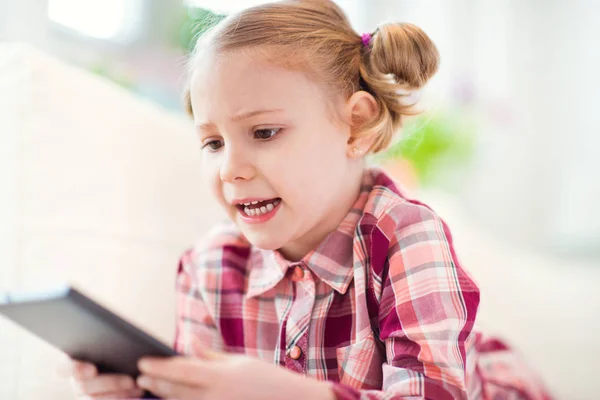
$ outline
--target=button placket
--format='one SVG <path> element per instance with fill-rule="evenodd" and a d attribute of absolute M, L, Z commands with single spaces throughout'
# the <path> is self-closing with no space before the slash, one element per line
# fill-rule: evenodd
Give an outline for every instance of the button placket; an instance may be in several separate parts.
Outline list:
<path fill-rule="evenodd" d="M 292 281 L 297 282 L 301 281 L 304 278 L 305 274 L 304 269 L 299 265 L 298 265 L 293 268 L 291 277 Z"/>
<path fill-rule="evenodd" d="M 293 346 L 289 353 L 289 355 L 292 359 L 297 360 L 302 356 L 302 352 L 301 348 L 297 345 Z"/>
<path fill-rule="evenodd" d="M 290 348 L 286 354 L 285 364 L 288 369 L 301 373 L 305 374 L 307 365 L 308 337 L 307 339 L 308 333 L 304 333 L 296 342 L 295 345 Z"/>
<path fill-rule="evenodd" d="M 287 348 L 285 364 L 287 368 L 300 373 L 306 373 L 306 369 L 308 345 L 308 332 L 315 299 L 315 284 L 310 271 L 302 264 L 294 266 L 289 276 L 293 284 L 295 293 L 293 302 L 286 325 L 286 336 Z"/>

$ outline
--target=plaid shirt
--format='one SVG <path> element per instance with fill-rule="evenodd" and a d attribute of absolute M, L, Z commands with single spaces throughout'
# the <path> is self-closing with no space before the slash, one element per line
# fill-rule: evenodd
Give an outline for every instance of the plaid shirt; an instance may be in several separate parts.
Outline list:
<path fill-rule="evenodd" d="M 498 341 L 484 339 L 473 331 L 479 300 L 479 288 L 460 265 L 454 252 L 450 233 L 445 224 L 430 208 L 419 202 L 405 198 L 391 180 L 382 171 L 371 169 L 365 172 L 360 196 L 336 231 L 329 234 L 319 246 L 297 262 L 288 262 L 279 252 L 262 250 L 251 245 L 231 223 L 218 227 L 208 235 L 208 239 L 184 254 L 180 263 L 177 282 L 178 313 L 175 349 L 182 354 L 195 355 L 197 347 L 208 347 L 234 353 L 241 353 L 283 366 L 315 379 L 331 381 L 334 392 L 339 399 L 455 399 L 478 398 L 547 398 L 536 379 L 520 362 L 515 354 Z"/>

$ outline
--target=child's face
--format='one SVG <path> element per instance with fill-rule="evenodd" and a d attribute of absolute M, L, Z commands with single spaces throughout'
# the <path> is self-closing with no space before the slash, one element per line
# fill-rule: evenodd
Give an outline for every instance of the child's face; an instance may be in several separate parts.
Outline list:
<path fill-rule="evenodd" d="M 191 83 L 191 99 L 196 129 L 201 142 L 205 175 L 210 179 L 213 192 L 230 217 L 250 242 L 262 249 L 280 249 L 289 259 L 300 258 L 321 241 L 326 234 L 335 228 L 353 203 L 344 198 L 353 196 L 354 176 L 363 168 L 359 160 L 348 157 L 349 126 L 335 118 L 331 101 L 324 96 L 321 88 L 303 73 L 282 68 L 258 59 L 257 55 L 241 52 L 237 52 L 213 57 L 194 70 Z M 247 205 L 255 201 L 262 201 L 258 204 Z"/>

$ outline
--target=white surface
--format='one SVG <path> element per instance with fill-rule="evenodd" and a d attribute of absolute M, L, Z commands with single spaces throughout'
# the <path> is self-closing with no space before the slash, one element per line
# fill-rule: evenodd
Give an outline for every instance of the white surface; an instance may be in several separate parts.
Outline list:
<path fill-rule="evenodd" d="M 20 227 L 19 222 L 18 190 L 19 138 L 22 134 L 24 123 L 24 85 L 26 81 L 26 72 L 22 69 L 17 69 L 13 61 L 17 56 L 15 48 L 3 54 L 0 58 L 0 291 L 5 290 L 15 285 L 17 281 L 17 267 L 19 263 L 18 251 L 19 245 L 18 239 Z M 18 339 L 16 327 L 10 326 L 0 323 L 0 399 L 10 399 L 16 391 L 17 370 L 13 367 L 18 363 Z"/>

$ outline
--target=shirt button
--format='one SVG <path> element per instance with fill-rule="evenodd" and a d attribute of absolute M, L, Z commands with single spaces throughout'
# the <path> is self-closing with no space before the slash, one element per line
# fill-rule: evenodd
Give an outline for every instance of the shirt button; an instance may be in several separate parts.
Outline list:
<path fill-rule="evenodd" d="M 302 351 L 299 346 L 296 345 L 290 350 L 289 355 L 292 359 L 297 360 L 301 357 L 302 353 Z"/>
<path fill-rule="evenodd" d="M 304 272 L 301 266 L 296 266 L 293 271 L 292 276 L 292 280 L 295 282 L 297 282 L 303 279 L 304 275 Z"/>

